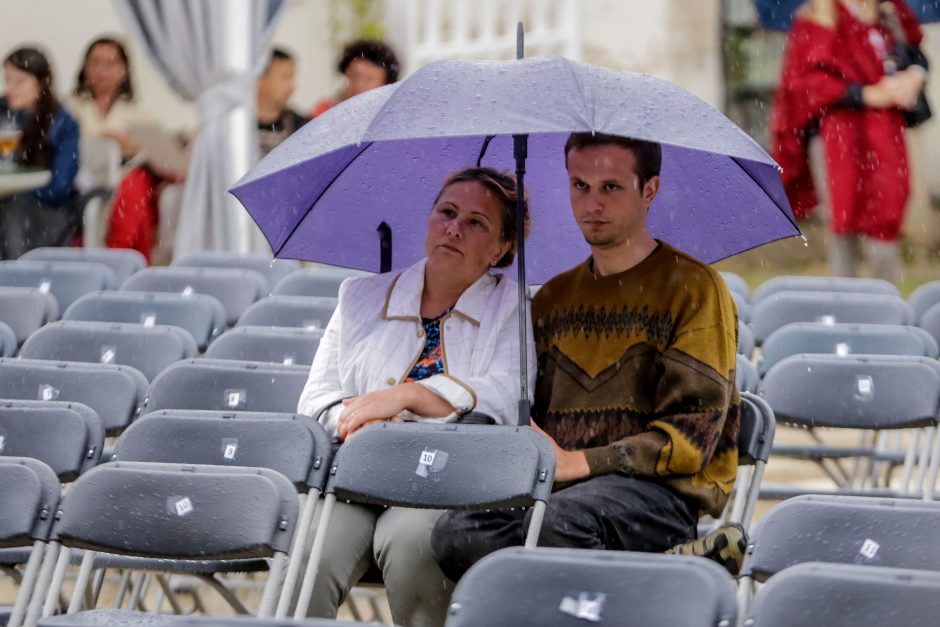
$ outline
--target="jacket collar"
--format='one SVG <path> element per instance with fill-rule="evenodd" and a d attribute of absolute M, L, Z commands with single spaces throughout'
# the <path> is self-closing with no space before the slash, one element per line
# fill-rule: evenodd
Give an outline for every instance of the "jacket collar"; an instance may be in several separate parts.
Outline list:
<path fill-rule="evenodd" d="M 389 288 L 382 319 L 391 320 L 404 320 L 421 322 L 420 310 L 421 296 L 424 284 L 424 276 L 427 259 L 426 258 L 402 271 L 392 282 Z M 486 306 L 488 293 L 502 280 L 500 275 L 486 273 L 462 293 L 451 313 L 462 317 L 475 326 L 479 326 Z"/>

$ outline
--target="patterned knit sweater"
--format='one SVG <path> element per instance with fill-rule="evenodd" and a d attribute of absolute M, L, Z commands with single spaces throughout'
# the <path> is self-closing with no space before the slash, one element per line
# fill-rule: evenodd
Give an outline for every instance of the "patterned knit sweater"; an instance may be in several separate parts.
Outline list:
<path fill-rule="evenodd" d="M 701 510 L 714 516 L 720 513 L 733 486 L 736 471 L 739 398 L 734 376 L 737 327 L 735 305 L 723 281 L 713 269 L 660 241 L 658 248 L 637 266 L 612 276 L 594 276 L 591 259 L 547 282 L 534 297 L 532 312 L 539 368 L 533 413 L 539 425 L 566 450 L 584 449 L 592 476 L 617 473 L 660 481 L 700 504 Z"/>

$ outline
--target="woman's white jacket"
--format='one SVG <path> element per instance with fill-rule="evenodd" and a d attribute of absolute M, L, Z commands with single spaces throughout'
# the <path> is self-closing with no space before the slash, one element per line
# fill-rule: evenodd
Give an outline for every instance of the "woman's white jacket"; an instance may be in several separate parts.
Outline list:
<path fill-rule="evenodd" d="M 425 340 L 420 308 L 426 259 L 398 272 L 346 279 L 340 287 L 338 306 L 323 335 L 298 405 L 298 413 L 315 416 L 321 408 L 339 399 L 382 390 L 404 381 L 424 348 Z M 441 344 L 444 372 L 418 382 L 451 403 L 456 412 L 442 420 L 454 420 L 460 415 L 472 411 L 485 413 L 501 424 L 516 424 L 520 384 L 517 283 L 500 275 L 487 273 L 465 290 L 452 310 L 441 319 Z M 527 331 L 528 390 L 532 390 L 535 377 L 535 362 L 530 321 Z M 329 433 L 334 434 L 342 405 L 325 413 L 320 419 Z"/>

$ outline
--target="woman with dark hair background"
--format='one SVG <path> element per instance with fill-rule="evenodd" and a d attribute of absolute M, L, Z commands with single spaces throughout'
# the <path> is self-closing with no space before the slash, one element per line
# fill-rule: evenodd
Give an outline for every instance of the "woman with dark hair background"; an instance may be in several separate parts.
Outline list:
<path fill-rule="evenodd" d="M 5 92 L 0 101 L 0 122 L 13 120 L 22 131 L 21 141 L 14 155 L 15 162 L 21 166 L 51 170 L 51 181 L 40 189 L 0 199 L 0 259 L 15 259 L 32 248 L 64 244 L 74 224 L 74 180 L 78 170 L 79 148 L 79 131 L 77 123 L 61 105 L 55 95 L 51 67 L 45 55 L 34 47 L 21 47 L 11 52 L 3 61 Z"/>
<path fill-rule="evenodd" d="M 344 89 L 337 97 L 324 99 L 317 103 L 310 113 L 310 118 L 314 118 L 342 101 L 369 90 L 396 82 L 399 78 L 400 66 L 394 50 L 386 44 L 378 40 L 362 39 L 347 44 L 340 55 L 337 65 L 337 71 L 345 77 Z"/>

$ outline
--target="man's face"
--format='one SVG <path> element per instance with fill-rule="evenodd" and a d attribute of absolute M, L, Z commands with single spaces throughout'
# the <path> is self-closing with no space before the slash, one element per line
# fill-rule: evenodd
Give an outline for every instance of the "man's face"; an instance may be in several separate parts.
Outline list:
<path fill-rule="evenodd" d="M 295 89 L 295 62 L 289 59 L 273 59 L 268 69 L 259 79 L 258 90 L 259 101 L 270 102 L 279 108 L 284 109 Z"/>
<path fill-rule="evenodd" d="M 658 188 L 659 177 L 654 177 L 640 189 L 636 172 L 636 158 L 632 150 L 613 144 L 571 149 L 566 159 L 570 185 L 569 190 L 574 216 L 588 244 L 596 248 L 612 248 L 622 244 L 645 232 L 647 228 L 647 212 Z"/>

